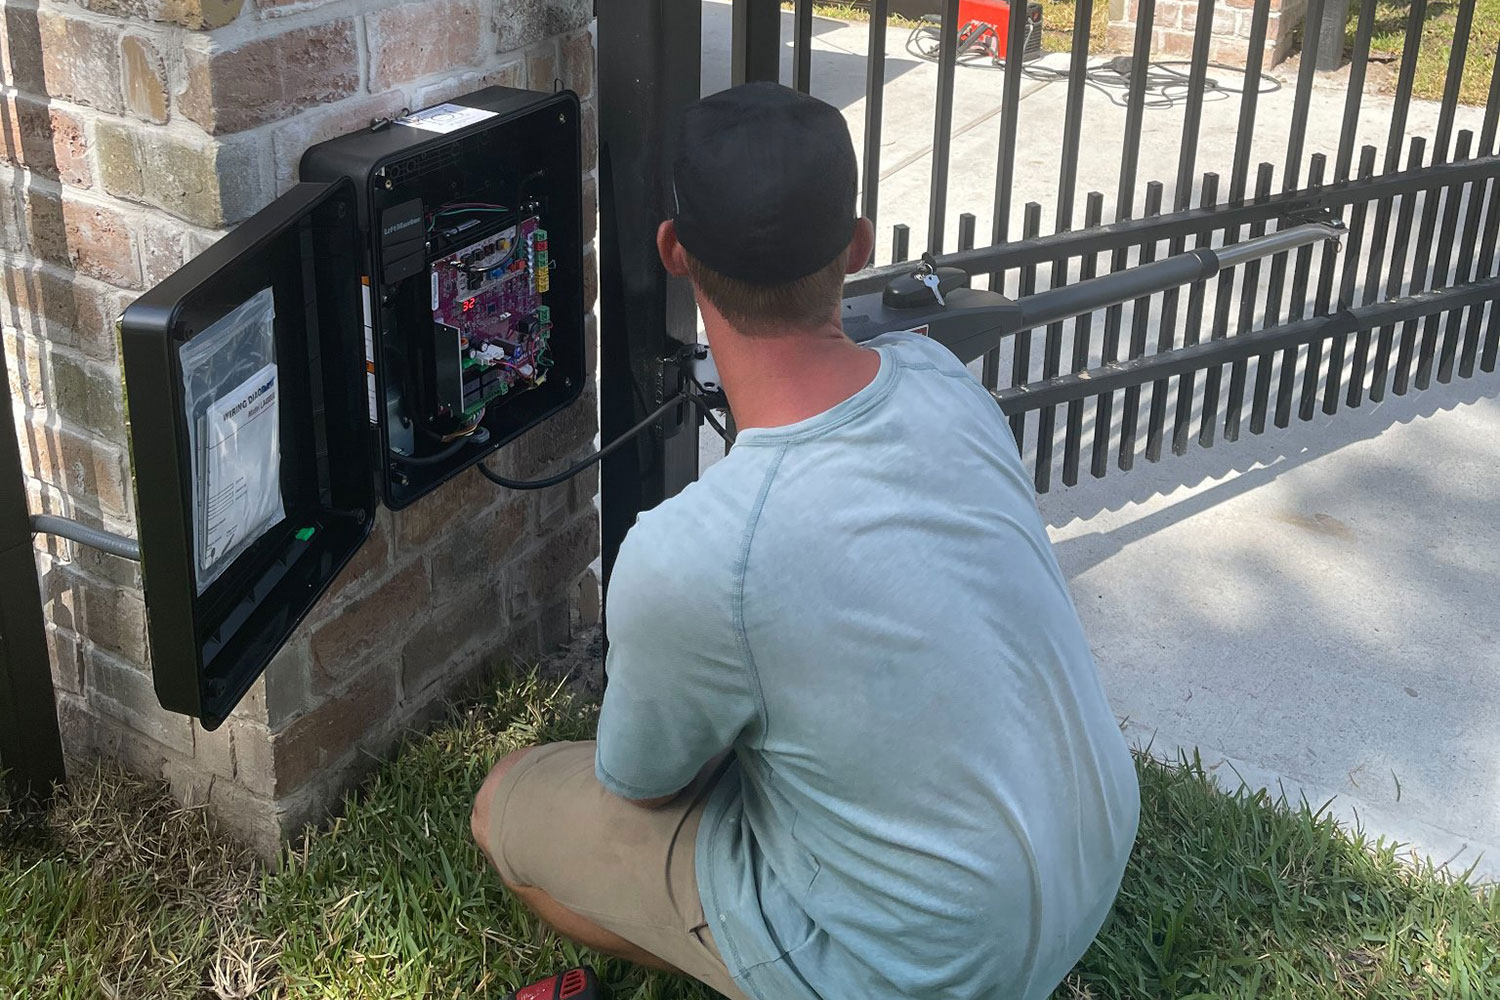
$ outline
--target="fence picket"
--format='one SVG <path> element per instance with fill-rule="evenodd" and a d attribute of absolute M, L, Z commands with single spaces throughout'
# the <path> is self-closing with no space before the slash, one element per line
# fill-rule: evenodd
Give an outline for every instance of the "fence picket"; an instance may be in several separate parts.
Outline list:
<path fill-rule="evenodd" d="M 1422 208 L 1416 245 L 1406 294 L 1414 294 L 1426 289 L 1431 271 L 1433 244 L 1439 211 L 1444 193 L 1442 187 L 1423 192 Z M 1397 395 L 1405 395 L 1411 384 L 1413 360 L 1416 356 L 1418 321 L 1413 319 L 1402 324 L 1399 334 L 1400 338 L 1397 362 L 1393 372 L 1392 391 Z"/>
<path fill-rule="evenodd" d="M 1449 158 L 1450 142 L 1470 37 L 1476 0 L 1460 0 L 1452 39 L 1443 95 L 1441 100 L 1438 124 L 1434 135 L 1433 148 L 1434 162 L 1447 162 Z"/>
<path fill-rule="evenodd" d="M 1354 47 L 1350 63 L 1350 74 L 1347 82 L 1345 106 L 1333 180 L 1340 183 L 1348 179 L 1357 135 L 1357 128 L 1364 89 L 1374 21 L 1378 0 L 1362 0 Z"/>
<path fill-rule="evenodd" d="M 872 0 L 867 62 L 861 192 L 862 215 L 874 226 L 878 220 L 878 211 L 885 74 L 885 52 L 890 0 Z"/>
<path fill-rule="evenodd" d="M 1271 380 L 1273 368 L 1274 356 L 1269 354 L 1258 357 L 1254 396 L 1252 404 L 1251 431 L 1257 434 L 1264 432 L 1266 414 L 1269 406 Z M 1263 327 L 1269 328 L 1279 324 L 1283 289 L 1289 256 L 1286 252 L 1272 258 L 1266 290 Z M 1267 165 L 1263 164 L 1261 169 L 1265 169 Z"/>
<path fill-rule="evenodd" d="M 1083 399 L 1068 402 L 1063 474 L 1063 483 L 1068 486 L 1077 485 L 1081 446 Z M 1076 319 L 1073 334 L 1072 372 L 1076 372 L 1088 369 L 1090 357 L 1092 314 L 1086 314 Z M 1105 197 L 1099 192 L 1090 192 L 1086 198 L 1084 225 L 1090 228 L 1100 225 Z M 1097 255 L 1085 254 L 1080 263 L 1080 280 L 1087 280 L 1095 276 L 1097 269 Z M 1109 435 L 1109 427 L 1095 425 L 1094 432 L 1096 436 L 1102 434 L 1107 442 Z"/>
<path fill-rule="evenodd" d="M 1118 457 L 1119 468 L 1127 471 L 1133 467 L 1138 425 L 1141 385 L 1132 385 L 1125 390 L 1122 411 L 1121 438 Z M 1129 358 L 1136 359 L 1145 355 L 1151 296 L 1138 298 L 1134 303 Z M 1163 197 L 1163 186 L 1158 182 L 1148 182 L 1146 189 L 1144 212 L 1147 219 L 1160 216 Z M 1144 264 L 1155 260 L 1157 243 L 1150 241 L 1141 246 L 1139 263 Z"/>
<path fill-rule="evenodd" d="M 1312 352 L 1309 348 L 1290 348 L 1283 352 L 1280 359 L 1279 378 L 1275 412 L 1275 425 L 1280 428 L 1289 427 L 1295 380 L 1299 365 L 1299 350 L 1306 350 L 1307 364 L 1311 363 Z M 1312 248 L 1308 246 L 1297 249 L 1292 268 L 1292 280 L 1287 318 L 1289 323 L 1303 319 L 1307 301 L 1307 289 L 1311 278 Z M 1308 179 L 1308 189 L 1314 190 L 1321 186 L 1326 161 L 1322 154 L 1316 154 L 1311 158 Z"/>
<path fill-rule="evenodd" d="M 1026 384 L 1030 379 L 1030 352 L 1031 330 L 1018 331 L 1013 340 L 1011 385 Z M 1042 207 L 1039 203 L 1029 202 L 1023 207 L 1023 239 L 1033 238 L 1039 233 Z M 1036 265 L 1028 264 L 1021 269 L 1019 294 L 1023 296 L 1030 294 L 1035 290 Z M 1011 417 L 1012 434 L 1019 447 L 1024 437 L 1025 418 L 1022 413 Z"/>
<path fill-rule="evenodd" d="M 1405 130 L 1422 38 L 1422 30 L 1426 20 L 1427 0 L 1413 0 L 1407 12 L 1406 28 L 1397 85 L 1392 104 L 1392 115 L 1387 141 L 1384 172 L 1391 173 L 1397 169 L 1405 139 Z"/>
<path fill-rule="evenodd" d="M 1400 199 L 1389 265 L 1386 273 L 1385 298 L 1394 298 L 1400 295 L 1408 243 L 1415 212 L 1416 198 L 1415 194 L 1403 194 Z M 1369 394 L 1371 402 L 1381 402 L 1385 396 L 1387 380 L 1391 369 L 1391 354 L 1395 329 L 1391 326 L 1382 326 L 1379 331 Z M 1422 164 L 1426 141 L 1421 137 L 1413 137 L 1409 149 L 1409 168 L 1414 168 Z"/>
<path fill-rule="evenodd" d="M 1231 365 L 1230 385 L 1226 405 L 1224 437 L 1229 441 L 1237 440 L 1239 436 L 1248 371 L 1247 361 L 1239 360 Z M 1237 335 L 1246 335 L 1253 329 L 1255 304 L 1261 266 L 1260 260 L 1254 260 L 1244 265 L 1241 278 L 1240 309 L 1237 324 Z M 1267 163 L 1261 163 L 1258 173 L 1254 199 L 1257 203 L 1265 201 L 1271 194 L 1274 167 Z M 1251 224 L 1247 238 L 1254 238 L 1265 234 L 1267 221 L 1261 219 Z M 1257 385 L 1261 368 L 1267 362 L 1257 358 Z"/>
<path fill-rule="evenodd" d="M 1259 93 L 1262 81 L 1262 71 L 1271 0 L 1254 0 L 1245 68 L 1241 84 L 1242 96 L 1237 126 L 1231 178 L 1229 202 L 1239 202 L 1244 196 L 1248 185 Z"/>
<path fill-rule="evenodd" d="M 929 198 L 928 251 L 934 254 L 943 253 L 955 83 L 956 79 L 959 0 L 944 0 L 940 37 L 939 62 Z"/>
<path fill-rule="evenodd" d="M 1458 260 L 1451 267 L 1461 274 L 1466 274 L 1472 265 L 1472 251 L 1477 239 L 1477 213 L 1473 200 L 1474 189 L 1467 185 L 1455 185 L 1449 189 L 1437 264 L 1431 283 L 1433 287 L 1449 287 L 1454 279 L 1450 271 L 1450 261 L 1461 215 L 1465 232 L 1458 248 Z M 1441 383 L 1450 383 L 1458 351 L 1458 328 L 1461 315 L 1455 312 L 1435 314 L 1424 321 L 1423 340 L 1417 378 L 1418 389 L 1429 388 L 1434 366 L 1433 350 L 1437 351 L 1437 376 Z M 1468 160 L 1474 136 L 1470 130 L 1461 130 L 1458 134 L 1454 160 Z M 1442 332 L 1441 345 L 1434 345 L 1440 328 Z"/>
<path fill-rule="evenodd" d="M 1344 264 L 1335 308 L 1341 313 L 1354 305 L 1355 286 L 1366 229 L 1369 202 L 1360 201 L 1353 206 L 1346 246 L 1342 250 Z M 1330 362 L 1324 390 L 1323 412 L 1332 416 L 1337 410 L 1349 334 L 1334 336 L 1330 348 Z M 1350 372 L 1349 389 L 1351 400 L 1355 398 L 1356 388 L 1363 381 L 1369 346 L 1368 330 L 1360 330 L 1355 336 L 1355 344 Z M 1367 145 L 1362 148 L 1356 180 L 1365 181 L 1373 174 L 1377 152 L 1375 147 Z"/>
<path fill-rule="evenodd" d="M 1369 264 L 1361 304 L 1368 304 L 1373 301 L 1378 282 L 1379 263 L 1383 255 L 1393 199 L 1386 197 L 1376 200 L 1375 222 L 1371 230 Z M 1364 397 L 1366 373 L 1369 369 L 1371 338 L 1369 329 L 1360 329 L 1356 335 L 1346 402 L 1347 406 L 1353 408 L 1360 406 Z M 1345 259 L 1345 277 L 1340 303 L 1345 308 L 1354 305 L 1355 277 L 1360 262 L 1358 253 L 1350 252 Z M 1378 149 L 1372 145 L 1366 145 L 1362 147 L 1358 177 L 1362 182 L 1373 176 Z M 1363 221 L 1366 214 L 1361 206 L 1358 217 Z"/>
<path fill-rule="evenodd" d="M 1309 344 L 1303 369 L 1299 419 L 1305 421 L 1311 419 L 1316 409 L 1316 400 L 1319 383 L 1323 370 L 1323 353 L 1328 344 L 1325 340 L 1316 340 Z M 1336 260 L 1339 249 L 1338 244 L 1328 243 L 1322 247 L 1312 316 L 1327 316 L 1331 302 Z M 1319 157 L 1310 175 L 1316 174 L 1320 181 L 1326 165 Z"/>
<path fill-rule="evenodd" d="M 1186 452 L 1196 388 L 1196 372 L 1185 372 L 1178 377 L 1176 414 L 1173 425 L 1173 453 L 1180 455 Z M 1189 347 L 1198 344 L 1200 339 L 1207 281 L 1197 281 L 1190 286 L 1183 335 L 1183 347 Z M 1219 175 L 1209 171 L 1202 176 L 1200 205 L 1211 206 L 1218 203 Z M 1212 247 L 1212 231 L 1200 234 L 1195 246 L 1202 248 Z"/>
<path fill-rule="evenodd" d="M 1010 59 L 1005 66 L 1002 102 L 1003 111 L 998 145 L 992 225 L 992 244 L 997 246 L 1008 242 L 1015 176 L 1015 157 L 1018 132 L 1022 59 Z M 1000 348 L 996 347 L 985 355 L 982 368 L 982 383 L 992 390 L 997 386 L 1000 368 Z M 1008 40 L 1023 39 L 1027 5 L 1018 3 L 1011 5 Z M 989 276 L 989 287 L 998 290 L 1003 288 L 1003 273 L 993 269 Z"/>

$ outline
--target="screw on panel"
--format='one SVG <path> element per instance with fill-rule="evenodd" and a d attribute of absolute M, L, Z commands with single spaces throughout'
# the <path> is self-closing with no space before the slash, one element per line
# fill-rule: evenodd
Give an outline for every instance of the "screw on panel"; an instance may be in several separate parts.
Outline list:
<path fill-rule="evenodd" d="M 559 113 L 558 118 L 559 123 L 566 123 L 567 119 L 566 113 Z"/>

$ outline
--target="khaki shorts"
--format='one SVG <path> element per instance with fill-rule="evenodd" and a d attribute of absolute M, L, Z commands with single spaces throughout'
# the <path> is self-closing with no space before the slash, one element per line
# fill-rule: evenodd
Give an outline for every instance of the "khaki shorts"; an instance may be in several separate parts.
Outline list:
<path fill-rule="evenodd" d="M 636 806 L 606 791 L 595 778 L 595 742 L 549 744 L 533 749 L 508 771 L 494 791 L 485 846 L 507 883 L 541 889 L 556 902 L 705 983 L 733 1000 L 745 1000 L 715 946 L 700 902 L 695 869 L 695 840 L 703 810 L 717 774 L 697 781 L 669 804 L 653 811 Z"/>

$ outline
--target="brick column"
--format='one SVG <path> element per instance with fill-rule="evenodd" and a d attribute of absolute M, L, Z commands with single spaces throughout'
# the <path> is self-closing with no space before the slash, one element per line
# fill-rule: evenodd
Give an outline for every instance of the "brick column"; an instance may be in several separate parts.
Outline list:
<path fill-rule="evenodd" d="M 1210 61 L 1243 67 L 1249 51 L 1250 27 L 1255 0 L 1219 0 L 1215 7 L 1211 32 Z M 1156 0 L 1151 55 L 1185 59 L 1191 55 L 1199 10 L 1198 0 Z M 1268 70 L 1288 57 L 1305 16 L 1307 0 L 1270 0 L 1263 67 Z M 1132 49 L 1137 20 L 1138 0 L 1111 0 L 1106 42 L 1112 51 L 1128 52 Z"/>
<path fill-rule="evenodd" d="M 595 127 L 590 0 L 87 0 L 0 0 L 0 62 L 3 72 L 0 226 L 4 342 L 33 508 L 134 534 L 135 517 L 113 320 L 132 299 L 294 183 L 297 161 L 307 146 L 409 108 L 421 108 L 494 83 L 549 91 L 561 83 L 585 98 L 587 236 L 593 238 Z M 140 772 L 165 776 L 180 799 L 202 804 L 266 854 L 307 821 L 317 819 L 406 726 L 425 720 L 460 679 L 500 659 L 532 659 L 569 636 L 571 602 L 597 605 L 587 567 L 598 551 L 593 474 L 538 494 L 506 494 L 471 471 L 399 516 L 382 510 L 370 541 L 228 723 L 212 734 L 158 708 L 151 685 L 141 578 L 136 565 L 61 541 L 39 540 L 38 550 L 65 741 L 73 759 L 110 754 Z M 522 477 L 553 470 L 589 450 L 597 427 L 592 383 L 581 402 L 494 459 L 497 469 Z"/>

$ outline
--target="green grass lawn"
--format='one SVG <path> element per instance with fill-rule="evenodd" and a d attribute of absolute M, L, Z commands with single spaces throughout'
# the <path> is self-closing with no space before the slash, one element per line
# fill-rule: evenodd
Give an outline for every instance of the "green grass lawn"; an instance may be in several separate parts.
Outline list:
<path fill-rule="evenodd" d="M 343 818 L 288 850 L 282 869 L 272 874 L 214 836 L 200 813 L 171 807 L 158 788 L 108 772 L 78 783 L 42 824 L 11 830 L 0 843 L 0 996 L 29 998 L 270 998 L 318 1000 L 499 997 L 522 980 L 581 959 L 594 960 L 621 1000 L 708 1000 L 710 993 L 684 981 L 580 954 L 539 929 L 486 872 L 466 830 L 470 796 L 497 755 L 534 741 L 587 736 L 593 729 L 597 707 L 530 679 L 495 685 L 482 700 L 428 735 L 415 737 L 347 804 Z M 1474 887 L 1399 859 L 1397 850 L 1343 831 L 1315 807 L 1271 801 L 1263 794 L 1224 795 L 1194 760 L 1166 763 L 1138 761 L 1143 800 L 1141 832 L 1113 918 L 1056 998 L 1492 998 L 1500 993 L 1500 891 Z"/>
<path fill-rule="evenodd" d="M 1459 4 L 1448 0 L 1428 3 L 1412 93 L 1417 97 L 1438 100 L 1443 94 Z M 1463 67 L 1459 99 L 1463 104 L 1485 105 L 1500 41 L 1500 0 L 1476 0 L 1468 48 Z M 1407 2 L 1382 2 L 1377 5 L 1371 43 L 1372 58 L 1380 57 L 1390 61 L 1392 80 L 1389 89 L 1394 89 L 1394 75 L 1398 67 L 1411 5 Z M 1360 4 L 1355 0 L 1351 5 L 1346 44 L 1352 48 L 1356 34 Z"/>

